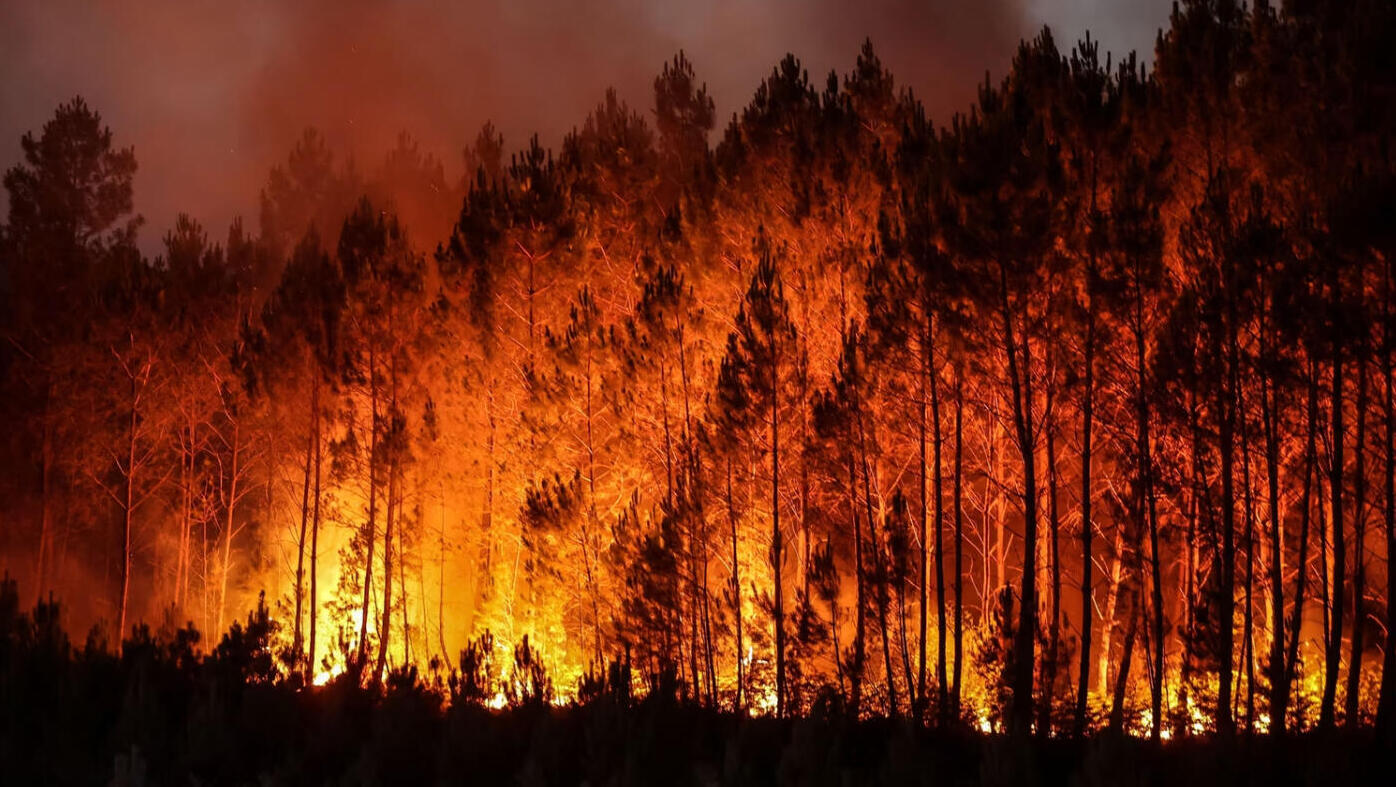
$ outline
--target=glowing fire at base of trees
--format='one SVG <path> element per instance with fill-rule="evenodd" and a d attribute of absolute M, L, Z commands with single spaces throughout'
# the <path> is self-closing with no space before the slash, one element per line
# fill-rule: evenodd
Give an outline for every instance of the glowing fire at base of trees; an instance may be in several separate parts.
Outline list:
<path fill-rule="evenodd" d="M 280 661 L 268 670 L 295 686 L 430 680 L 445 697 L 488 708 L 569 704 L 623 685 L 735 713 L 787 717 L 827 710 L 998 732 L 1080 735 L 1102 729 L 1160 738 L 1396 723 L 1393 525 L 1396 167 L 1391 163 L 1393 10 L 1375 2 L 1275 9 L 1183 2 L 1160 39 L 1151 70 L 1104 56 L 1090 39 L 1063 50 L 1048 31 L 1021 46 L 1006 79 L 986 83 L 975 106 L 937 126 L 865 45 L 850 73 L 813 81 L 793 56 L 783 59 L 711 147 L 715 106 L 682 54 L 655 79 L 653 113 L 636 112 L 611 92 L 554 154 L 535 139 L 510 157 L 493 126 L 480 130 L 458 183 L 405 136 L 378 169 L 358 170 L 308 130 L 262 192 L 257 233 L 238 221 L 222 243 L 182 215 L 153 261 L 138 252 L 131 209 L 135 161 L 80 99 L 62 106 L 5 177 L 3 363 L 7 422 L 4 558 L 32 591 L 73 600 L 82 624 L 100 620 L 114 649 L 139 620 L 165 620 L 161 638 L 225 630 L 265 591 Z"/>

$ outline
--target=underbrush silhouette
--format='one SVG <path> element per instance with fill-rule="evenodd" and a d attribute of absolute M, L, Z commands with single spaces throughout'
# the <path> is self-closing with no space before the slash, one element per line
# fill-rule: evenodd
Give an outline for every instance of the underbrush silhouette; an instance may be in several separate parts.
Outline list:
<path fill-rule="evenodd" d="M 195 629 L 135 627 L 117 654 L 96 631 L 75 647 L 62 629 L 60 605 L 45 601 L 22 613 L 13 581 L 0 582 L 0 783 L 68 785 L 222 784 L 821 785 L 1163 785 L 1378 784 L 1390 779 L 1390 753 L 1367 730 L 1287 738 L 1190 739 L 1162 745 L 1124 737 L 1041 741 L 982 735 L 965 726 L 935 730 L 887 719 L 850 719 L 837 702 L 816 702 L 808 716 L 795 719 L 747 718 L 695 704 L 671 669 L 637 679 L 626 657 L 584 675 L 570 704 L 558 705 L 545 663 L 527 643 L 520 643 L 506 669 L 494 663 L 494 642 L 486 636 L 469 644 L 454 665 L 433 664 L 425 676 L 411 666 L 394 670 L 376 685 L 353 669 L 314 689 L 280 671 L 272 643 L 277 624 L 261 604 L 205 652 Z M 504 707 L 492 708 L 498 692 L 506 696 Z"/>

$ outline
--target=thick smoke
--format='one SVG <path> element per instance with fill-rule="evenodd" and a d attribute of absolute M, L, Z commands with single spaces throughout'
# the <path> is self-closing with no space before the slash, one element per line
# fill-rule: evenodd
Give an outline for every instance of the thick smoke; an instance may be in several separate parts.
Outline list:
<path fill-rule="evenodd" d="M 102 113 L 123 145 L 134 145 L 138 159 L 137 206 L 149 222 L 142 245 L 150 251 L 181 209 L 202 219 L 216 238 L 236 213 L 255 220 L 256 192 L 305 126 L 316 125 L 336 146 L 355 154 L 362 170 L 373 168 L 401 130 L 409 132 L 446 164 L 448 177 L 460 171 L 460 151 L 487 119 L 503 131 L 508 149 L 518 149 L 534 131 L 554 145 L 613 85 L 631 105 L 648 109 L 652 79 L 664 62 L 683 47 L 714 94 L 722 120 L 740 107 L 785 51 L 800 55 L 819 86 L 831 68 L 847 72 L 866 36 L 903 85 L 912 87 L 937 119 L 967 105 L 987 70 L 1001 74 L 1018 39 L 1036 28 L 1045 9 L 1015 0 L 720 0 L 696 4 L 656 0 L 512 0 L 367 2 L 363 0 L 106 0 L 19 0 L 0 10 L 0 167 L 19 159 L 18 136 L 43 124 L 58 103 L 80 93 Z M 1158 10 L 1142 23 L 1149 30 L 1164 20 Z"/>

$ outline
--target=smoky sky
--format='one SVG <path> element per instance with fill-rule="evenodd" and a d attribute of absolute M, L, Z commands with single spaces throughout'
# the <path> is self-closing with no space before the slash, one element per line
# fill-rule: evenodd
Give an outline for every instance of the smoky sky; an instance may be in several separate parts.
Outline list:
<path fill-rule="evenodd" d="M 903 86 L 912 88 L 937 120 L 967 106 L 986 73 L 1002 74 L 1018 41 L 1048 24 L 1064 47 L 1089 28 L 1108 49 L 1148 53 L 1168 11 L 1168 0 L 647 0 L 399 0 L 393 2 L 345 0 L 0 0 L 0 168 L 20 160 L 19 136 L 39 129 L 58 104 L 78 94 L 102 114 L 120 146 L 133 145 L 140 167 L 136 182 L 136 209 L 147 218 L 142 244 L 149 252 L 180 210 L 200 218 L 216 237 L 238 213 L 255 223 L 257 193 L 271 165 L 282 160 L 302 129 L 315 125 L 339 149 L 354 155 L 361 170 L 371 170 L 401 131 L 409 133 L 445 164 L 449 178 L 460 174 L 460 152 L 487 119 L 503 132 L 507 149 L 518 149 L 534 131 L 552 146 L 614 87 L 634 108 L 649 111 L 652 81 L 665 62 L 683 48 L 718 105 L 719 127 L 743 105 L 785 52 L 794 52 L 820 87 L 831 69 L 847 73 L 866 37 Z"/>

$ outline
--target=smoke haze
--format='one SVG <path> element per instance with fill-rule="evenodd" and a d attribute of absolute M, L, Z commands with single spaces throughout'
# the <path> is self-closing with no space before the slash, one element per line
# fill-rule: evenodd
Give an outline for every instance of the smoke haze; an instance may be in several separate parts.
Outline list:
<path fill-rule="evenodd" d="M 717 102 L 720 127 L 748 98 L 785 51 L 796 53 L 820 87 L 831 68 L 846 73 L 866 37 L 903 86 L 912 87 L 936 120 L 968 105 L 986 71 L 1002 74 L 1019 39 L 1052 24 L 1064 46 L 1092 26 L 1109 49 L 1150 48 L 1154 30 L 1166 21 L 1167 0 L 718 0 L 687 3 L 656 0 L 511 0 L 366 2 L 362 0 L 146 0 L 13 0 L 0 10 L 0 168 L 20 160 L 19 136 L 39 129 L 59 103 L 80 94 L 105 117 L 119 146 L 133 145 L 137 156 L 136 207 L 148 219 L 141 246 L 151 252 L 179 210 L 192 213 L 218 238 L 229 220 L 239 213 L 255 224 L 257 191 L 305 126 L 319 127 L 333 145 L 356 156 L 362 170 L 372 170 L 400 131 L 408 132 L 445 164 L 449 178 L 460 174 L 460 152 L 487 119 L 503 131 L 507 150 L 519 149 L 533 132 L 553 146 L 613 87 L 634 107 L 648 111 L 652 81 L 665 61 L 684 48 Z"/>

